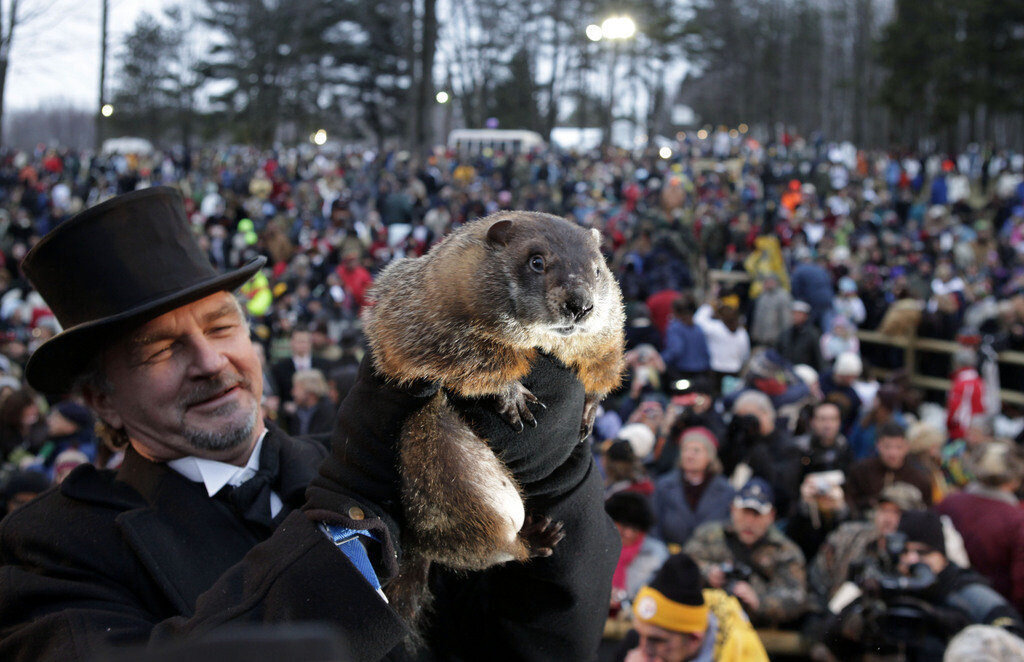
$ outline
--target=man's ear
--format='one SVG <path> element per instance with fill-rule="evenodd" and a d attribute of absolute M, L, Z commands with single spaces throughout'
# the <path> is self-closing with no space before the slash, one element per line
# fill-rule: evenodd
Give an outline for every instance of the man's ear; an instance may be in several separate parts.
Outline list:
<path fill-rule="evenodd" d="M 109 426 L 119 430 L 124 422 L 113 405 L 110 393 L 98 391 L 91 387 L 87 386 L 81 390 L 83 397 L 86 403 L 97 415 L 101 420 Z"/>

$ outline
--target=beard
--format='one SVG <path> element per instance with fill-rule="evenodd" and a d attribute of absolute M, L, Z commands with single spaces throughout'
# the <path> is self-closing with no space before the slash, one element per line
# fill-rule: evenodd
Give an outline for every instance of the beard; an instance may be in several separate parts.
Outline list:
<path fill-rule="evenodd" d="M 251 441 L 259 419 L 260 409 L 259 403 L 253 398 L 251 408 L 235 402 L 228 403 L 212 412 L 212 416 L 236 414 L 231 423 L 216 430 L 201 429 L 189 426 L 184 419 L 184 408 L 182 418 L 182 435 L 193 448 L 203 451 L 224 451 L 232 449 Z M 187 402 L 202 402 L 236 385 L 246 392 L 251 393 L 251 383 L 240 374 L 219 377 L 200 386 L 188 397 Z"/>

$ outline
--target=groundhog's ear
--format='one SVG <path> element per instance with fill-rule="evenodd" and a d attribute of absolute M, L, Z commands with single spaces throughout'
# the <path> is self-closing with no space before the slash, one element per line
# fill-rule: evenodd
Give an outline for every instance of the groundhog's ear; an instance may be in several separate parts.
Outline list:
<path fill-rule="evenodd" d="M 592 228 L 591 233 L 598 245 L 601 246 L 603 243 L 603 238 L 601 232 L 596 228 Z"/>
<path fill-rule="evenodd" d="M 487 240 L 491 243 L 503 246 L 507 245 L 511 237 L 512 221 L 508 220 L 502 220 L 496 222 L 489 227 L 487 234 Z"/>

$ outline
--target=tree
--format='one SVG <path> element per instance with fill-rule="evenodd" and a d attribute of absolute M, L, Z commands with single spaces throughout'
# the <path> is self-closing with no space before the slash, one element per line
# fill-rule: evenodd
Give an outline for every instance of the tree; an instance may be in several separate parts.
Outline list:
<path fill-rule="evenodd" d="M 138 19 L 132 31 L 125 36 L 120 68 L 112 101 L 117 112 L 111 121 L 120 131 L 157 140 L 168 130 L 169 112 L 174 109 L 175 90 L 174 81 L 170 73 L 171 65 L 180 44 L 180 33 L 163 26 L 151 14 L 143 13 Z"/>
<path fill-rule="evenodd" d="M 210 100 L 226 121 L 234 139 L 262 146 L 272 145 L 283 123 L 305 128 L 324 117 L 328 112 L 335 65 L 332 50 L 340 36 L 346 33 L 343 24 L 349 4 L 324 0 L 290 0 L 286 2 L 271 0 L 207 0 L 206 12 L 201 16 L 201 21 L 217 33 L 217 39 L 199 67 L 206 82 L 217 81 L 226 85 L 226 90 Z"/>
<path fill-rule="evenodd" d="M 19 0 L 10 0 L 5 17 L 3 10 L 3 4 L 0 0 L 0 127 L 3 127 L 3 116 L 5 104 L 5 91 L 7 74 L 10 63 L 10 55 L 13 44 L 16 29 L 27 24 L 45 14 L 53 4 L 53 0 L 49 2 L 35 2 L 29 11 L 20 11 Z M 0 144 L 2 144 L 2 130 L 0 130 Z"/>

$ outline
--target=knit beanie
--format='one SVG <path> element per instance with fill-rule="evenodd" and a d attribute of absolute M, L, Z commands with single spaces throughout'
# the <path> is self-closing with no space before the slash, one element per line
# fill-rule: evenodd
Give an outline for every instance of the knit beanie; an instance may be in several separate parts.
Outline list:
<path fill-rule="evenodd" d="M 939 515 L 930 510 L 911 510 L 903 513 L 898 527 L 898 531 L 905 534 L 908 542 L 915 542 L 925 544 L 933 550 L 938 551 L 945 555 L 946 551 L 943 527 Z"/>
<path fill-rule="evenodd" d="M 624 491 L 612 495 L 605 501 L 605 510 L 613 522 L 634 528 L 645 533 L 654 525 L 654 514 L 646 497 L 640 493 Z"/>
<path fill-rule="evenodd" d="M 689 555 L 675 554 L 667 560 L 650 584 L 640 589 L 634 602 L 634 616 L 639 620 L 675 632 L 702 632 L 706 630 L 708 621 L 708 608 L 705 604 L 702 591 L 702 581 L 699 568 Z"/>
<path fill-rule="evenodd" d="M 634 462 L 636 458 L 631 444 L 626 440 L 612 440 L 607 446 L 605 452 L 605 457 L 610 460 L 626 462 Z"/>
<path fill-rule="evenodd" d="M 623 440 L 629 442 L 636 457 L 642 460 L 650 454 L 654 447 L 656 439 L 654 434 L 648 426 L 642 423 L 631 423 L 622 427 L 616 436 L 618 440 Z"/>
<path fill-rule="evenodd" d="M 93 416 L 89 409 L 85 406 L 71 400 L 66 400 L 57 404 L 54 408 L 61 416 L 82 429 L 91 429 L 93 425 Z"/>
<path fill-rule="evenodd" d="M 702 426 L 687 428 L 682 434 L 679 441 L 680 447 L 688 441 L 696 440 L 705 445 L 709 457 L 713 459 L 717 457 L 718 445 L 718 440 L 711 430 Z"/>

